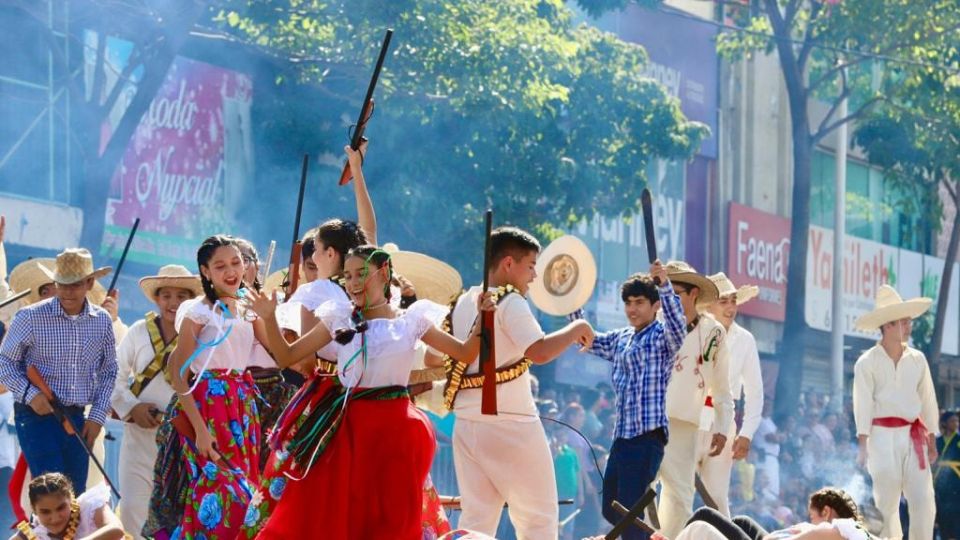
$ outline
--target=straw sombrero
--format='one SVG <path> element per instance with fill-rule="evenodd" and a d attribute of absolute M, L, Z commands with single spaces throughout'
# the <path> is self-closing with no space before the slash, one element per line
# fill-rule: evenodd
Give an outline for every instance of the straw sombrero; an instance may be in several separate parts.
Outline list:
<path fill-rule="evenodd" d="M 91 277 L 98 279 L 108 274 L 112 270 L 111 266 L 94 269 L 92 254 L 86 248 L 69 248 L 57 255 L 53 271 L 42 264 L 39 268 L 51 281 L 66 285 L 77 283 Z"/>
<path fill-rule="evenodd" d="M 160 268 L 157 275 L 144 277 L 139 280 L 140 287 L 144 294 L 150 301 L 154 301 L 157 293 L 160 288 L 167 287 L 177 288 L 189 290 L 194 297 L 204 294 L 199 276 L 192 274 L 185 266 L 172 264 L 173 265 L 166 265 Z"/>
<path fill-rule="evenodd" d="M 708 277 L 716 286 L 718 290 L 718 298 L 721 298 L 736 294 L 736 302 L 738 306 L 743 304 L 755 298 L 759 295 L 759 287 L 752 285 L 746 285 L 736 288 L 730 279 L 722 272 L 708 276 Z"/>
<path fill-rule="evenodd" d="M 53 283 L 49 269 L 56 266 L 56 260 L 51 258 L 33 258 L 25 261 L 16 266 L 9 275 L 9 284 L 14 293 L 18 293 L 24 290 L 30 290 L 29 294 L 24 298 L 20 300 L 19 307 L 24 307 L 40 301 L 39 289 L 44 285 Z M 92 290 L 87 293 L 87 298 L 92 304 L 101 305 L 106 298 L 106 290 L 99 282 L 95 281 Z"/>
<path fill-rule="evenodd" d="M 914 319 L 926 313 L 932 304 L 932 298 L 918 297 L 904 301 L 894 288 L 889 285 L 882 285 L 877 291 L 874 310 L 863 315 L 856 320 L 855 329 L 866 331 L 874 331 L 880 328 L 883 324 L 907 318 Z"/>
<path fill-rule="evenodd" d="M 538 258 L 536 267 L 537 277 L 531 284 L 528 295 L 535 306 L 546 313 L 557 316 L 565 316 L 583 307 L 592 296 L 597 278 L 597 268 L 591 252 L 583 241 L 573 235 L 565 235 L 551 242 Z"/>
<path fill-rule="evenodd" d="M 427 299 L 440 304 L 446 305 L 455 300 L 462 290 L 463 283 L 460 274 L 450 265 L 440 260 L 421 253 L 409 251 L 400 251 L 396 244 L 388 243 L 383 246 L 383 250 L 389 254 L 392 262 L 394 271 L 408 280 L 413 284 L 418 299 Z"/>
<path fill-rule="evenodd" d="M 709 279 L 703 275 L 698 273 L 691 265 L 683 261 L 669 261 L 665 266 L 669 278 L 671 282 L 685 284 L 699 288 L 700 292 L 697 301 L 697 306 L 709 305 L 717 300 L 719 296 L 719 292 L 717 286 Z"/>

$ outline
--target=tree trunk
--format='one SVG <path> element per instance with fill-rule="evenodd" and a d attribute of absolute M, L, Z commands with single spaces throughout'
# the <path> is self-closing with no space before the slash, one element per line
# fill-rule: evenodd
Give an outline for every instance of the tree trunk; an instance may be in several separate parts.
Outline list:
<path fill-rule="evenodd" d="M 776 386 L 775 417 L 796 414 L 798 409 L 802 378 L 806 335 L 805 306 L 806 270 L 810 215 L 809 211 L 812 151 L 814 147 L 803 122 L 801 129 L 793 128 L 793 181 L 791 235 L 787 279 L 787 299 L 783 338 L 778 356 L 780 363 Z M 806 102 L 801 105 L 806 119 Z"/>
<path fill-rule="evenodd" d="M 929 359 L 931 366 L 931 372 L 936 383 L 938 377 L 940 360 L 946 314 L 952 277 L 952 270 L 960 243 L 960 206 L 957 199 L 951 199 L 955 207 L 955 213 L 943 270 L 938 297 L 929 354 Z"/>
<path fill-rule="evenodd" d="M 105 221 L 106 203 L 113 174 L 122 159 L 128 144 L 141 119 L 164 82 L 166 75 L 178 52 L 189 37 L 189 33 L 204 9 L 201 3 L 190 0 L 182 0 L 170 3 L 157 19 L 166 22 L 153 33 L 158 36 L 153 53 L 145 56 L 143 60 L 143 76 L 137 86 L 136 94 L 125 111 L 103 153 L 99 154 L 99 131 L 103 118 L 94 118 L 87 129 L 83 187 L 83 200 L 84 216 L 80 243 L 93 251 L 98 250 L 102 239 Z M 86 107 L 99 107 L 100 96 L 93 96 Z M 110 111 L 104 110 L 101 114 L 106 115 Z"/>

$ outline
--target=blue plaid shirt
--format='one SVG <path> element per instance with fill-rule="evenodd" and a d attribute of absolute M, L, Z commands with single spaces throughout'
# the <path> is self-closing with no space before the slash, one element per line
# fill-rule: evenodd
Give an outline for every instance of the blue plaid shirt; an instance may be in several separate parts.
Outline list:
<path fill-rule="evenodd" d="M 10 390 L 17 401 L 28 404 L 40 391 L 27 380 L 26 369 L 30 364 L 36 367 L 61 403 L 68 406 L 81 406 L 92 405 L 88 419 L 103 425 L 106 420 L 117 369 L 115 342 L 110 315 L 101 308 L 86 302 L 79 316 L 73 319 L 64 311 L 58 299 L 54 298 L 19 310 L 13 319 L 0 347 L 0 382 Z"/>
<path fill-rule="evenodd" d="M 675 356 L 681 347 L 686 335 L 686 318 L 679 298 L 674 291 L 671 282 L 659 286 L 663 320 L 657 319 L 638 332 L 632 326 L 598 334 L 588 352 L 613 363 L 612 378 L 617 397 L 617 415 L 614 438 L 632 438 L 661 427 L 667 430 L 666 399 L 667 388 L 673 369 Z"/>

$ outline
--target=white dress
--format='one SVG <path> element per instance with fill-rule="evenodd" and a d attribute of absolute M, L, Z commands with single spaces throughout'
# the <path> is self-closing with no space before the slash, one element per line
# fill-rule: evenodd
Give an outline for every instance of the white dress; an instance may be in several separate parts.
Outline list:
<path fill-rule="evenodd" d="M 77 499 L 79 504 L 80 518 L 75 538 L 81 538 L 87 536 L 96 531 L 98 527 L 95 522 L 94 517 L 96 511 L 109 504 L 111 494 L 109 488 L 104 482 L 93 487 L 82 494 Z M 31 519 L 31 527 L 39 540 L 50 540 L 50 535 L 46 528 L 40 524 L 35 515 Z"/>

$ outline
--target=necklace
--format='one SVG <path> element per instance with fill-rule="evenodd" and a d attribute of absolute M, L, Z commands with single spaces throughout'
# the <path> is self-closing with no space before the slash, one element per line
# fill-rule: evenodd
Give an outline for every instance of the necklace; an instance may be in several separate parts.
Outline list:
<path fill-rule="evenodd" d="M 79 503 L 75 497 L 71 502 L 71 511 L 68 523 L 63 535 L 59 537 L 62 540 L 73 540 L 76 534 L 80 518 L 80 514 Z M 38 538 L 30 524 L 26 521 L 20 521 L 15 528 L 28 540 L 37 540 Z"/>
<path fill-rule="evenodd" d="M 365 307 L 362 308 L 362 311 L 371 311 L 388 305 L 390 303 L 387 301 L 382 302 L 382 303 Z"/>

